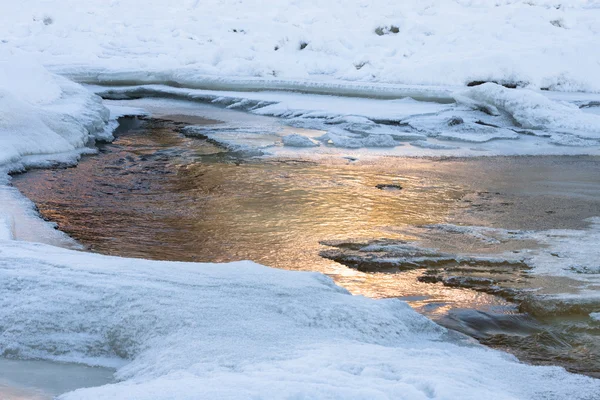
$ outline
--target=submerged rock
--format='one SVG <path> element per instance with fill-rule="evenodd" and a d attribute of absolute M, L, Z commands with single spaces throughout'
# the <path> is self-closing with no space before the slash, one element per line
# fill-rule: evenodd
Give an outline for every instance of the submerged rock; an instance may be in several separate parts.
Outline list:
<path fill-rule="evenodd" d="M 376 187 L 377 189 L 384 190 L 401 190 L 403 189 L 401 185 L 397 184 L 377 184 Z"/>

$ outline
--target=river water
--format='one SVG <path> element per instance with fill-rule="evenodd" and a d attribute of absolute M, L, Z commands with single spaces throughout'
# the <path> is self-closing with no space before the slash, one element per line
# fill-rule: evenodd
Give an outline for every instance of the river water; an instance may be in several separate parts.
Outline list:
<path fill-rule="evenodd" d="M 227 150 L 202 138 L 185 136 L 180 129 L 188 123 L 213 125 L 216 121 L 173 115 L 164 119 L 124 118 L 114 143 L 99 145 L 99 155 L 84 157 L 77 167 L 36 170 L 13 176 L 13 184 L 36 204 L 41 214 L 93 252 L 130 257 L 184 261 L 223 262 L 246 259 L 277 268 L 318 271 L 327 274 L 353 293 L 373 297 L 399 297 L 440 323 L 470 335 L 484 343 L 512 352 L 525 361 L 540 364 L 559 364 L 574 372 L 600 377 L 599 349 L 600 327 L 588 324 L 581 315 L 541 318 L 522 311 L 518 291 L 542 287 L 552 290 L 569 290 L 569 279 L 531 277 L 525 269 L 500 264 L 507 291 L 493 291 L 467 284 L 450 285 L 424 278 L 432 266 L 422 265 L 401 271 L 367 267 L 369 255 L 353 264 L 351 244 L 398 243 L 415 238 L 411 228 L 425 225 L 455 223 L 515 229 L 586 228 L 585 218 L 600 215 L 600 163 L 593 157 L 556 157 L 464 159 L 417 159 L 382 157 L 360 160 L 333 157 L 316 159 L 264 158 Z M 477 277 L 498 277 L 498 265 L 478 268 Z M 507 243 L 507 249 L 515 252 L 534 243 Z"/>

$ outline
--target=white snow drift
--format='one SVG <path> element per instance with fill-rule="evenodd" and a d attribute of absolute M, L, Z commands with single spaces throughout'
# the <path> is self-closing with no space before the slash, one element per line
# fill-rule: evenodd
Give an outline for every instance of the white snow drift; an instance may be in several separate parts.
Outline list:
<path fill-rule="evenodd" d="M 227 264 L 201 264 L 158 262 L 93 255 L 43 245 L 3 240 L 0 255 L 0 354 L 6 357 L 39 358 L 118 367 L 117 377 L 122 382 L 96 388 L 82 389 L 63 395 L 60 399 L 105 399 L 114 398 L 159 399 L 260 399 L 283 398 L 358 399 L 457 399 L 591 399 L 600 389 L 600 380 L 567 373 L 562 368 L 529 366 L 504 353 L 488 349 L 452 335 L 399 300 L 374 300 L 351 295 L 321 274 L 278 270 L 246 262 Z"/>
<path fill-rule="evenodd" d="M 74 156 L 93 139 L 112 139 L 112 134 L 105 129 L 109 118 L 109 112 L 102 104 L 100 98 L 67 79 L 50 73 L 30 59 L 21 57 L 15 57 L 7 60 L 0 60 L 0 166 L 22 162 L 28 157 L 33 160 L 33 156 L 52 155 Z"/>
<path fill-rule="evenodd" d="M 79 85 L 59 76 L 50 73 L 29 58 L 23 57 L 12 57 L 5 61 L 0 61 L 0 237 L 13 237 L 17 239 L 38 241 L 71 247 L 75 245 L 73 240 L 52 228 L 51 224 L 42 221 L 34 210 L 31 202 L 23 197 L 16 189 L 8 186 L 9 179 L 6 173 L 30 166 L 44 166 L 55 162 L 74 163 L 82 153 L 94 151 L 88 145 L 99 139 L 111 140 L 115 121 L 109 122 L 109 110 L 103 106 L 100 98 Z"/>
<path fill-rule="evenodd" d="M 20 2 L 5 2 L 0 18 L 0 47 L 18 49 L 36 55 L 44 64 L 82 80 L 98 82 L 176 83 L 188 87 L 229 87 L 239 78 L 249 87 L 291 87 L 319 90 L 319 84 L 334 81 L 369 83 L 437 85 L 463 85 L 472 81 L 494 81 L 562 90 L 600 91 L 598 44 L 600 40 L 600 3 L 596 0 L 405 0 L 331 0 L 326 3 L 316 0 L 285 2 L 250 0 L 185 0 L 174 3 L 162 0 L 78 1 L 25 0 Z"/>

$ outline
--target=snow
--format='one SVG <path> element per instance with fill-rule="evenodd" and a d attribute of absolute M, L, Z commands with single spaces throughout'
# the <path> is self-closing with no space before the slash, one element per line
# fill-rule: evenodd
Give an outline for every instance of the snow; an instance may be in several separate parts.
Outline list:
<path fill-rule="evenodd" d="M 315 0 L 303 0 L 270 7 L 262 2 L 229 0 L 186 0 L 175 5 L 159 0 L 147 0 L 142 8 L 136 0 L 78 2 L 66 0 L 50 5 L 44 0 L 27 0 L 25 4 L 6 5 L 0 18 L 0 109 L 13 117 L 3 120 L 5 130 L 23 131 L 27 125 L 34 131 L 23 140 L 0 138 L 1 147 L 11 148 L 0 153 L 0 164 L 31 154 L 60 153 L 76 159 L 78 150 L 91 137 L 109 140 L 114 124 L 99 133 L 99 101 L 81 91 L 81 87 L 49 73 L 43 67 L 80 82 L 120 86 L 98 91 L 115 96 L 160 96 L 186 98 L 282 119 L 289 126 L 327 131 L 315 154 L 330 154 L 332 146 L 353 150 L 345 156 L 359 157 L 363 154 L 414 156 L 461 156 L 557 154 L 600 154 L 600 116 L 589 109 L 600 100 L 600 53 L 596 51 L 600 36 L 600 6 L 597 1 L 506 0 L 495 2 L 473 0 L 427 1 L 357 0 L 328 2 L 326 10 Z M 304 154 L 312 150 L 283 145 L 282 135 L 262 138 L 249 131 L 213 138 L 231 149 L 248 148 L 278 155 Z M 512 90 L 490 83 L 465 90 L 465 85 L 486 81 L 520 87 Z M 464 123 L 450 126 L 447 121 L 458 116 Z M 68 118 L 74 125 L 63 131 Z M 34 113 L 40 118 L 25 119 Z M 13 76 L 28 76 L 27 81 Z"/>
<path fill-rule="evenodd" d="M 13 227 L 13 223 L 12 216 L 5 214 L 0 214 L 0 240 L 10 240 L 14 239 Z"/>
<path fill-rule="evenodd" d="M 139 1 L 65 0 L 51 4 L 44 0 L 28 0 L 23 3 L 6 4 L 0 19 L 0 46 L 34 55 L 53 70 L 90 82 L 121 83 L 173 83 L 190 87 L 204 85 L 207 78 L 217 85 L 220 79 L 226 84 L 232 79 L 258 80 L 263 84 L 317 86 L 323 82 L 373 83 L 460 86 L 473 81 L 496 81 L 563 90 L 600 91 L 599 62 L 600 6 L 596 0 L 507 0 L 495 1 L 473 0 L 412 0 L 400 2 L 389 0 L 330 0 L 324 9 L 322 1 L 308 0 L 271 4 L 256 0 L 243 1 L 231 0 L 186 0 L 173 4 L 160 0 L 146 0 L 141 8 Z"/>
<path fill-rule="evenodd" d="M 96 140 L 111 140 L 112 130 L 116 125 L 114 120 L 109 121 L 109 111 L 102 103 L 100 98 L 80 85 L 49 72 L 28 57 L 19 56 L 0 63 L 0 237 L 21 240 L 38 241 L 71 248 L 78 247 L 74 240 L 55 229 L 53 225 L 40 219 L 32 203 L 11 186 L 7 173 L 21 170 L 25 168 L 50 166 L 56 163 L 71 164 L 76 162 L 82 154 L 96 151 L 89 147 Z"/>
<path fill-rule="evenodd" d="M 527 129 L 542 130 L 561 133 L 562 132 L 571 133 L 577 136 L 596 139 L 600 138 L 600 118 L 595 115 L 584 113 L 575 105 L 553 101 L 538 93 L 512 90 L 491 83 L 487 83 L 471 89 L 455 96 L 459 102 L 464 102 L 478 109 L 484 108 L 491 114 L 497 115 L 502 111 L 506 112 L 519 123 L 521 127 Z"/>
<path fill-rule="evenodd" d="M 120 398 L 153 399 L 246 398 L 322 398 L 367 399 L 379 398 L 424 399 L 429 398 L 586 399 L 600 390 L 600 380 L 568 373 L 557 367 L 529 366 L 504 353 L 488 349 L 447 331 L 414 311 L 405 303 L 395 299 L 377 300 L 351 295 L 322 274 L 276 270 L 248 262 L 225 264 L 196 264 L 127 259 L 90 254 L 27 242 L 2 241 L 0 257 L 0 319 L 6 327 L 0 336 L 0 352 L 3 356 L 77 362 L 116 367 L 118 383 L 78 390 L 62 395 L 60 399 L 97 399 Z"/>
<path fill-rule="evenodd" d="M 109 140 L 113 137 L 105 128 L 109 118 L 109 112 L 102 104 L 100 98 L 65 78 L 52 74 L 29 60 L 17 57 L 6 61 L 0 61 L 0 165 L 12 164 L 26 162 L 25 157 L 60 154 L 72 157 L 82 150 L 91 140 L 98 139 Z"/>

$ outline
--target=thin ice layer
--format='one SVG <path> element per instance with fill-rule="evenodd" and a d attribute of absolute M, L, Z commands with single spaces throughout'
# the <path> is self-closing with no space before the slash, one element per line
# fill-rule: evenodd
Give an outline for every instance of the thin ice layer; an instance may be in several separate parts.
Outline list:
<path fill-rule="evenodd" d="M 195 103 L 203 103 L 230 110 L 244 111 L 260 116 L 270 117 L 258 121 L 237 115 L 237 120 L 229 115 L 227 124 L 217 127 L 203 126 L 191 129 L 231 149 L 260 150 L 267 154 L 285 155 L 340 154 L 334 149 L 352 150 L 352 155 L 453 156 L 567 154 L 600 154 L 600 138 L 593 137 L 600 128 L 600 117 L 580 110 L 575 104 L 550 99 L 532 90 L 520 89 L 507 89 L 495 84 L 488 84 L 455 95 L 457 103 L 439 103 L 408 98 L 397 100 L 372 99 L 275 92 L 225 92 L 180 88 L 157 85 L 118 87 L 91 87 L 107 99 L 120 99 L 122 105 L 127 103 L 124 99 L 133 98 L 132 103 L 152 107 L 152 102 L 169 102 L 155 99 L 136 100 L 140 96 L 184 99 L 191 102 L 184 106 L 182 101 L 169 100 L 174 107 L 192 110 Z M 284 145 L 283 137 L 291 133 L 285 128 L 297 128 L 305 131 L 296 133 L 305 137 L 308 130 L 319 131 L 309 139 L 319 141 L 321 145 L 309 152 L 297 146 Z M 539 124 L 527 124 L 519 115 L 524 115 Z M 202 112 L 210 116 L 210 107 L 196 106 Z M 569 125 L 578 129 L 558 129 Z M 302 142 L 309 144 L 306 136 Z M 216 115 L 223 111 L 212 111 Z"/>

